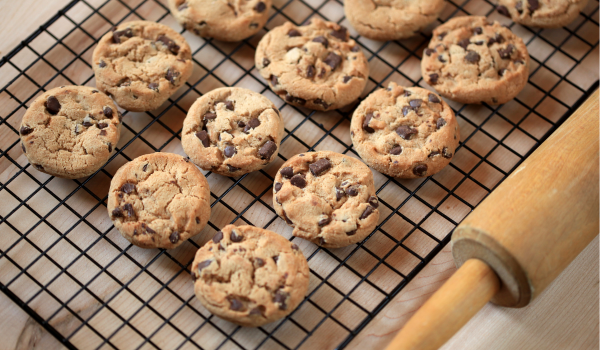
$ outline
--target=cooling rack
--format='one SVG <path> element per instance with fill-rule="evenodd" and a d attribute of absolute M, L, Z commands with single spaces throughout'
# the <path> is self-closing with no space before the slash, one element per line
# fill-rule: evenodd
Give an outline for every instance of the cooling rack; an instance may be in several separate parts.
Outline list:
<path fill-rule="evenodd" d="M 375 172 L 375 182 L 380 202 L 381 219 L 375 231 L 360 244 L 340 249 L 324 249 L 292 236 L 290 228 L 274 213 L 271 188 L 275 172 L 286 159 L 300 152 L 328 149 L 356 157 L 349 136 L 350 116 L 355 105 L 338 111 L 316 112 L 290 106 L 273 94 L 254 67 L 254 50 L 263 33 L 288 20 L 300 25 L 315 15 L 347 26 L 369 59 L 372 74 L 362 97 L 391 81 L 407 86 L 427 86 L 420 77 L 420 58 L 434 24 L 412 39 L 382 43 L 359 37 L 344 18 L 341 0 L 275 0 L 265 30 L 241 43 L 225 43 L 203 39 L 184 31 L 169 14 L 165 0 L 73 0 L 0 61 L 0 277 L 0 289 L 68 349 L 279 349 L 352 348 L 356 337 L 449 241 L 452 229 L 598 87 L 598 1 L 591 0 L 575 22 L 564 28 L 545 30 L 522 27 L 496 13 L 492 2 L 482 0 L 450 1 L 437 24 L 458 15 L 483 15 L 506 24 L 527 43 L 532 60 L 529 82 L 518 98 L 502 106 L 465 106 L 448 101 L 457 114 L 461 130 L 461 145 L 450 165 L 433 177 L 416 180 L 393 179 Z M 241 86 L 257 91 L 271 99 L 282 110 L 286 133 L 277 160 L 261 171 L 234 179 L 205 172 L 211 188 L 212 216 L 204 232 L 173 250 L 146 250 L 130 245 L 113 227 L 105 209 L 110 178 L 122 164 L 140 155 L 160 151 L 184 154 L 180 144 L 181 124 L 190 105 L 202 94 L 221 86 Z M 95 85 L 90 63 L 94 45 L 102 35 L 121 22 L 141 19 L 160 22 L 181 31 L 193 48 L 194 74 L 186 84 L 158 110 L 145 113 L 124 113 L 122 136 L 109 162 L 92 177 L 76 180 L 59 179 L 35 171 L 22 153 L 17 130 L 27 106 L 44 91 L 60 85 Z M 255 225 L 278 232 L 298 244 L 310 262 L 310 291 L 297 310 L 282 320 L 256 329 L 242 328 L 214 317 L 195 299 L 189 270 L 195 251 L 221 227 L 229 223 Z"/>

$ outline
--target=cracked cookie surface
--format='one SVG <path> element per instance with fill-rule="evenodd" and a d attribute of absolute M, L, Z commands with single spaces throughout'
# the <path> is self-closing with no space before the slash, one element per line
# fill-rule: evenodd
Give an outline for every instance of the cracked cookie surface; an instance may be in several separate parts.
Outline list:
<path fill-rule="evenodd" d="M 293 235 L 309 240 L 318 245 L 329 248 L 343 247 L 361 241 L 375 229 L 379 218 L 378 199 L 375 193 L 373 175 L 370 169 L 359 160 L 338 153 L 327 151 L 302 153 L 293 157 L 283 164 L 275 177 L 274 188 L 274 207 L 277 213 L 289 225 L 293 227 Z"/>
<path fill-rule="evenodd" d="M 93 88 L 82 86 L 62 86 L 47 91 L 34 100 L 23 117 L 19 131 L 23 151 L 35 169 L 58 177 L 75 179 L 88 176 L 99 170 L 109 158 L 120 137 L 120 115 L 117 108 L 109 97 Z"/>
<path fill-rule="evenodd" d="M 460 135 L 456 118 L 451 108 L 437 95 L 425 89 L 416 87 L 404 88 L 392 82 L 387 89 L 377 90 L 364 99 L 354 112 L 351 123 L 351 136 L 354 147 L 364 161 L 376 170 L 393 177 L 408 178 L 426 177 L 436 173 L 449 164 L 459 143 Z"/>
<path fill-rule="evenodd" d="M 404 39 L 415 35 L 418 31 L 432 23 L 436 20 L 445 7 L 445 0 L 424 1 L 420 0 L 345 0 L 344 5 L 344 11 L 348 20 L 359 34 L 368 38 L 381 41 Z"/>
<path fill-rule="evenodd" d="M 309 283 L 309 270 L 307 261 L 297 245 L 271 231 L 247 225 L 241 226 L 227 225 L 217 232 L 211 241 L 198 250 L 191 268 L 191 273 L 194 280 L 194 289 L 196 296 L 211 313 L 236 324 L 255 327 L 277 320 L 291 313 L 303 299 L 307 292 Z"/>
<path fill-rule="evenodd" d="M 202 37 L 211 38 L 222 41 L 240 41 L 253 35 L 259 31 L 265 24 L 268 19 L 270 9 L 272 4 L 272 0 L 169 0 L 169 9 L 178 22 L 186 29 Z"/>
<path fill-rule="evenodd" d="M 577 18 L 582 9 L 586 7 L 588 0 L 498 0 L 497 12 L 512 19 L 514 22 L 529 26 L 548 28 L 554 28 L 566 26 Z"/>
<path fill-rule="evenodd" d="M 141 156 L 122 166 L 113 177 L 109 191 L 107 207 L 109 215 L 115 226 L 124 237 L 133 244 L 143 248 L 160 248 L 173 249 L 191 237 L 201 232 L 207 223 L 211 214 L 209 186 L 203 174 L 187 159 L 179 155 L 168 153 L 154 153 Z"/>
<path fill-rule="evenodd" d="M 169 27 L 158 23 L 146 21 L 134 21 L 124 23 L 102 37 L 93 53 L 93 68 L 98 89 L 106 93 L 113 98 L 118 105 L 126 110 L 139 112 L 153 110 L 160 106 L 188 80 L 192 73 L 193 65 L 191 58 L 191 50 L 185 39 L 178 33 Z"/>
<path fill-rule="evenodd" d="M 433 31 L 433 36 L 428 46 L 423 53 L 421 67 L 423 79 L 441 95 L 457 102 L 475 104 L 483 102 L 494 105 L 503 104 L 513 99 L 526 85 L 529 72 L 529 55 L 523 40 L 515 35 L 507 28 L 497 22 L 489 23 L 485 17 L 471 16 L 453 18 Z"/>
<path fill-rule="evenodd" d="M 197 99 L 191 107 L 183 124 L 182 143 L 185 152 L 195 164 L 205 170 L 232 177 L 241 175 L 261 169 L 277 157 L 278 151 L 284 132 L 283 120 L 278 110 L 270 100 L 261 94 L 242 88 L 232 88 L 228 87 L 213 90 Z"/>
<path fill-rule="evenodd" d="M 359 97 L 365 86 L 369 75 L 368 63 L 360 47 L 350 38 L 346 28 L 335 23 L 324 21 L 313 17 L 308 25 L 298 26 L 288 22 L 269 31 L 258 44 L 255 57 L 255 64 L 260 73 L 268 82 L 272 90 L 290 105 L 325 111 L 340 108 L 351 103 Z"/>

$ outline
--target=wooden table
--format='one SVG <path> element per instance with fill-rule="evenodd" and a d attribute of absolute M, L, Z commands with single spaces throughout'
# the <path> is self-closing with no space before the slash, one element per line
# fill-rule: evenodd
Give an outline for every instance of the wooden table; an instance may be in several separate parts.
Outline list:
<path fill-rule="evenodd" d="M 443 347 L 447 349 L 597 349 L 599 345 L 598 331 L 599 327 L 598 309 L 599 305 L 599 269 L 598 238 L 596 238 L 535 302 L 523 309 L 505 309 L 489 304 Z M 446 247 L 358 336 L 348 347 L 359 349 L 384 347 L 414 312 L 455 271 L 449 247 Z M 0 43 L 0 55 L 3 56 L 66 4 L 69 0 L 20 0 L 16 1 L 5 1 L 0 4 L 0 30 L 3 34 L 3 39 Z M 58 349 L 62 346 L 23 311 L 2 293 L 0 294 L 0 349 Z"/>

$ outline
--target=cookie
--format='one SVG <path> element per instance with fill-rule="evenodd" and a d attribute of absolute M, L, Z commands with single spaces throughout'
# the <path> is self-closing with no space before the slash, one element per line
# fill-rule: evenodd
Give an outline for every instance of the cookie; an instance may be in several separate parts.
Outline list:
<path fill-rule="evenodd" d="M 111 99 L 94 88 L 82 86 L 63 86 L 49 90 L 36 98 L 24 114 L 19 131 L 23 151 L 34 168 L 45 173 L 59 177 L 72 179 L 86 177 L 94 173 L 102 167 L 109 158 L 120 137 L 121 116 Z"/>
<path fill-rule="evenodd" d="M 265 24 L 268 19 L 270 9 L 272 4 L 272 0 L 243 0 L 227 1 L 221 0 L 217 1 L 211 0 L 168 0 L 170 12 L 183 27 L 199 36 L 207 38 L 213 38 L 217 40 L 230 42 L 243 40 L 257 33 Z"/>
<path fill-rule="evenodd" d="M 93 54 L 93 68 L 95 75 L 97 88 L 112 97 L 119 106 L 129 111 L 139 112 L 153 110 L 160 106 L 188 80 L 192 73 L 193 65 L 191 58 L 191 50 L 185 39 L 171 28 L 158 23 L 146 21 L 125 22 L 101 38 Z"/>
<path fill-rule="evenodd" d="M 421 64 L 422 78 L 441 95 L 457 102 L 472 104 L 485 103 L 496 105 L 505 103 L 511 100 L 525 87 L 528 78 L 530 58 L 523 40 L 515 35 L 507 28 L 496 22 L 488 22 L 485 17 L 471 16 L 453 18 L 435 29 L 428 47 L 424 51 Z"/>
<path fill-rule="evenodd" d="M 403 88 L 392 81 L 386 89 L 378 89 L 362 101 L 353 114 L 351 124 L 351 136 L 354 147 L 362 159 L 375 170 L 393 177 L 408 178 L 417 178 L 433 175 L 449 164 L 459 143 L 460 135 L 457 121 L 453 110 L 436 94 L 418 87 Z"/>
<path fill-rule="evenodd" d="M 429 1 L 415 0 L 396 1 L 390 0 L 375 0 L 371 1 L 357 0 L 345 0 L 344 5 L 344 11 L 348 20 L 359 34 L 370 39 L 382 41 L 395 40 L 408 38 L 414 36 L 417 32 L 435 21 L 443 10 L 445 6 L 445 0 L 433 0 Z"/>
<path fill-rule="evenodd" d="M 548 28 L 554 28 L 566 26 L 577 18 L 582 9 L 586 7 L 588 0 L 498 0 L 498 4 L 497 11 L 501 14 L 512 19 L 514 22 L 529 26 Z"/>
<path fill-rule="evenodd" d="M 296 155 L 283 164 L 275 177 L 274 188 L 274 207 L 277 213 L 289 225 L 293 227 L 293 235 L 309 240 L 318 245 L 329 248 L 343 247 L 361 241 L 375 229 L 379 219 L 378 199 L 375 193 L 373 175 L 370 169 L 361 161 L 338 153 L 327 151 L 320 151 Z"/>
<path fill-rule="evenodd" d="M 244 326 L 256 327 L 279 319 L 291 313 L 299 304 L 307 293 L 309 282 L 309 270 L 307 261 L 297 245 L 271 231 L 251 226 L 241 226 L 227 225 L 197 252 L 191 268 L 191 273 L 194 280 L 194 291 L 201 303 L 213 314 L 231 322 Z"/>
<path fill-rule="evenodd" d="M 261 169 L 277 157 L 278 151 L 284 132 L 283 120 L 278 110 L 270 100 L 262 95 L 247 89 L 226 87 L 213 90 L 197 99 L 191 107 L 184 121 L 182 135 L 182 144 L 185 152 L 195 164 L 205 170 L 214 172 L 226 176 L 235 177 Z"/>
<path fill-rule="evenodd" d="M 289 22 L 272 29 L 261 39 L 256 50 L 255 64 L 260 73 L 268 82 L 272 90 L 289 104 L 296 106 L 325 111 L 340 108 L 356 100 L 363 90 L 368 80 L 369 70 L 368 62 L 359 46 L 350 38 L 346 28 L 335 23 L 323 21 L 315 17 L 306 26 L 296 26 Z"/>
<path fill-rule="evenodd" d="M 207 223 L 211 212 L 209 186 L 203 174 L 186 158 L 172 153 L 154 153 L 141 156 L 122 166 L 113 177 L 109 190 L 107 207 L 110 218 L 123 237 L 133 244 L 143 248 L 159 248 L 172 249 L 196 234 L 200 233 Z"/>

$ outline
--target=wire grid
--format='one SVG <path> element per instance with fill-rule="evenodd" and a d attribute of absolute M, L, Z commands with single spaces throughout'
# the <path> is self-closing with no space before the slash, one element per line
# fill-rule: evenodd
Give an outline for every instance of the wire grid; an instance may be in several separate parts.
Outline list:
<path fill-rule="evenodd" d="M 223 43 L 199 38 L 184 31 L 169 14 L 165 0 L 74 0 L 0 62 L 0 175 L 0 289 L 67 348 L 145 348 L 160 349 L 336 348 L 352 347 L 351 341 L 449 241 L 451 230 L 526 157 L 598 86 L 598 74 L 582 73 L 598 67 L 598 1 L 592 1 L 575 22 L 563 29 L 541 30 L 518 26 L 494 12 L 492 2 L 481 0 L 449 1 L 441 19 L 467 14 L 485 15 L 508 24 L 528 45 L 533 62 L 528 87 L 514 100 L 502 106 L 464 106 L 449 101 L 457 114 L 461 130 L 461 145 L 451 164 L 432 178 L 402 181 L 374 172 L 382 216 L 376 230 L 362 243 L 341 249 L 325 249 L 291 236 L 291 229 L 276 215 L 272 205 L 271 187 L 276 170 L 291 155 L 311 150 L 328 149 L 356 157 L 348 134 L 352 108 L 324 113 L 289 106 L 273 94 L 253 66 L 254 48 L 265 31 L 288 20 L 300 25 L 314 15 L 346 25 L 369 58 L 372 76 L 362 97 L 392 80 L 406 86 L 426 86 L 420 77 L 419 58 L 429 40 L 428 33 L 409 40 L 383 43 L 371 41 L 356 35 L 343 16 L 341 0 L 275 0 L 268 26 L 254 37 L 240 43 Z M 211 186 L 212 218 L 204 232 L 174 250 L 144 250 L 128 244 L 113 227 L 106 213 L 106 196 L 111 177 L 122 164 L 142 154 L 159 151 L 183 154 L 180 144 L 181 123 L 188 108 L 198 96 L 220 86 L 243 86 L 260 92 L 279 105 L 287 130 L 278 159 L 261 171 L 235 179 L 204 172 Z M 115 24 L 136 19 L 154 20 L 179 29 L 192 46 L 195 69 L 192 78 L 160 110 L 144 113 L 125 113 L 121 139 L 107 165 L 88 179 L 70 180 L 58 179 L 32 170 L 19 145 L 18 126 L 28 104 L 49 88 L 69 84 L 94 86 L 90 57 L 97 40 Z M 188 271 L 196 250 L 223 225 L 230 223 L 249 224 L 273 230 L 296 242 L 308 258 L 311 271 L 309 294 L 297 309 L 282 320 L 256 329 L 241 328 L 211 315 L 196 301 Z"/>

